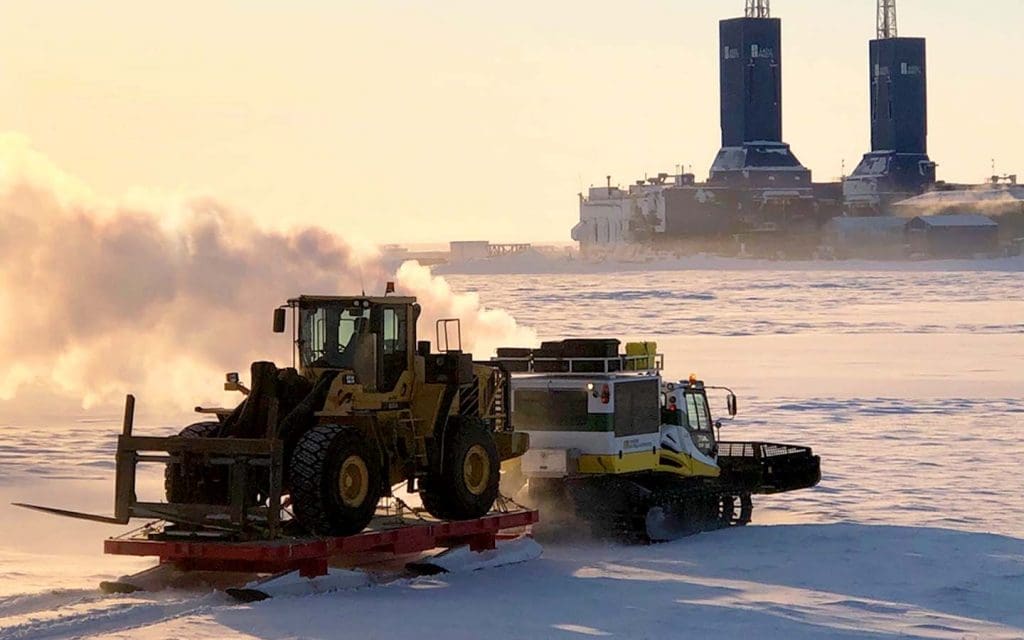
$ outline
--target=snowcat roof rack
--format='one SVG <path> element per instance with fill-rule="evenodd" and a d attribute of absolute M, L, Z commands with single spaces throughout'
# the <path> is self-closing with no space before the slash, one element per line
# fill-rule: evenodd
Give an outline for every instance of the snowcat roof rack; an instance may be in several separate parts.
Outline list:
<path fill-rule="evenodd" d="M 519 348 L 499 348 L 492 361 L 499 362 L 511 373 L 607 374 L 631 372 L 635 373 L 661 371 L 664 365 L 664 355 L 656 352 L 656 344 L 652 342 L 627 343 L 625 355 L 619 353 L 619 339 L 573 339 L 569 340 L 544 342 L 539 349 Z"/>

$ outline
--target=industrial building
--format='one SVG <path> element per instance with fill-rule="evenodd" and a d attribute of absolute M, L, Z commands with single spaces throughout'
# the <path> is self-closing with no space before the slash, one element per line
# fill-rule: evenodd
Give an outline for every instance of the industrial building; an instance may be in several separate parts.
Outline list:
<path fill-rule="evenodd" d="M 831 248 L 831 257 L 842 259 L 860 258 L 865 259 L 901 259 L 907 257 L 907 219 L 895 216 L 873 216 L 869 217 L 836 217 L 826 225 L 823 236 L 823 244 Z"/>
<path fill-rule="evenodd" d="M 450 241 L 449 246 L 449 252 L 447 260 L 448 264 L 463 264 L 471 262 L 485 260 L 498 257 L 525 253 L 533 249 L 532 244 L 524 243 L 515 243 L 495 244 L 488 241 Z"/>
<path fill-rule="evenodd" d="M 962 210 L 962 200 L 979 197 L 977 188 L 954 187 L 936 181 L 936 164 L 928 157 L 927 52 L 925 39 L 898 35 L 895 0 L 877 0 L 877 34 L 868 47 L 870 98 L 868 111 L 871 147 L 852 174 L 839 182 L 814 183 L 811 170 L 804 166 L 784 139 L 782 101 L 783 44 L 781 19 L 771 16 L 769 0 L 747 0 L 743 17 L 722 20 L 719 25 L 720 105 L 721 147 L 712 163 L 705 183 L 683 170 L 638 181 L 624 189 L 611 181 L 580 196 L 579 222 L 571 232 L 583 252 L 602 252 L 612 246 L 633 243 L 665 248 L 722 251 L 768 255 L 820 255 L 823 246 L 838 256 L 887 257 L 906 254 L 905 220 L 932 212 L 928 200 L 949 198 L 962 213 L 984 213 L 975 209 Z M 992 198 L 1024 200 L 1015 185 L 1002 185 Z M 845 221 L 865 217 L 887 218 L 874 223 Z M 976 246 L 973 236 L 964 238 L 968 246 Z"/>
<path fill-rule="evenodd" d="M 584 249 L 631 242 L 721 237 L 749 231 L 816 229 L 840 211 L 839 186 L 814 185 L 811 171 L 803 166 L 783 139 L 782 120 L 782 28 L 780 19 L 771 17 L 768 0 L 748 0 L 744 16 L 719 22 L 720 54 L 721 148 L 711 164 L 708 181 L 698 184 L 693 174 L 681 172 L 638 181 L 625 190 L 611 184 L 593 188 L 580 201 L 580 220 L 571 233 Z M 836 193 L 831 199 L 815 197 L 817 193 Z"/>
<path fill-rule="evenodd" d="M 955 212 L 999 216 L 1018 214 L 1024 214 L 1024 185 L 1017 185 L 1017 175 L 993 176 L 989 183 L 981 185 L 951 185 L 941 184 L 931 191 L 894 203 L 890 209 L 904 217 Z"/>
<path fill-rule="evenodd" d="M 975 214 L 919 216 L 907 222 L 908 244 L 912 254 L 933 258 L 968 258 L 980 256 L 995 256 L 999 251 L 999 225 L 990 218 Z"/>
<path fill-rule="evenodd" d="M 855 215 L 880 215 L 889 204 L 917 195 L 931 187 L 936 182 L 936 164 L 929 159 L 927 151 L 927 71 L 925 38 L 898 37 L 895 0 L 880 0 L 878 4 L 877 37 L 869 43 L 869 60 L 871 149 L 843 185 L 844 200 L 848 213 Z"/>
<path fill-rule="evenodd" d="M 825 246 L 829 247 L 834 258 L 844 259 L 967 258 L 981 256 L 994 256 L 1000 253 L 999 223 L 988 217 L 975 214 L 949 214 L 907 218 L 892 216 L 838 217 L 826 224 L 823 236 Z"/>

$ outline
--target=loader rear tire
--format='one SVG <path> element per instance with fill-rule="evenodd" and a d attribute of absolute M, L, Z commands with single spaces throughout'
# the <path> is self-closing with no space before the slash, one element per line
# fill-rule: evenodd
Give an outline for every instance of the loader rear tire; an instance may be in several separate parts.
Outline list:
<path fill-rule="evenodd" d="M 306 530 L 317 535 L 334 536 L 353 535 L 363 530 L 373 518 L 383 487 L 380 452 L 355 427 L 332 425 L 316 425 L 299 438 L 292 453 L 290 470 L 291 498 L 295 517 Z"/>
<path fill-rule="evenodd" d="M 500 462 L 493 434 L 481 420 L 473 418 L 464 418 L 450 421 L 445 436 L 441 467 L 429 473 L 423 480 L 421 495 L 424 507 L 435 517 L 448 520 L 464 520 L 482 517 L 490 511 L 498 495 L 500 476 Z"/>
<path fill-rule="evenodd" d="M 227 504 L 227 485 L 226 468 L 214 469 L 172 462 L 165 466 L 165 494 L 167 502 L 183 504 Z M 221 425 L 221 422 L 210 421 L 191 424 L 178 433 L 181 438 L 204 438 L 215 437 Z"/>

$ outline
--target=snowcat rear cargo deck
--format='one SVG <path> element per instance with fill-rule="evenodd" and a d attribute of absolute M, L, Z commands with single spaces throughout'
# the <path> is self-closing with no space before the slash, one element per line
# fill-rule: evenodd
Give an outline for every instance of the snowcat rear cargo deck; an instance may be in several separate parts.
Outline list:
<path fill-rule="evenodd" d="M 756 442 L 727 442 L 719 441 L 717 462 L 721 470 L 721 479 L 732 487 L 747 493 L 768 495 L 798 490 L 816 486 L 821 481 L 820 456 L 813 455 L 812 448 L 802 446 Z"/>

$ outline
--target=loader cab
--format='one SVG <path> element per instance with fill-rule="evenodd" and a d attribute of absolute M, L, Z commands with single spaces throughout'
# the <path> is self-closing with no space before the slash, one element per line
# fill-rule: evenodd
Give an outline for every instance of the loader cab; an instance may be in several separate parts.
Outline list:
<path fill-rule="evenodd" d="M 316 378 L 322 370 L 351 371 L 358 383 L 382 393 L 393 390 L 402 374 L 411 368 L 416 338 L 415 328 L 420 309 L 414 298 L 390 297 L 342 297 L 302 296 L 289 302 L 287 306 L 293 309 L 295 350 L 300 370 L 309 377 Z M 283 323 L 278 320 L 280 314 L 275 314 L 275 331 L 283 332 Z"/>

